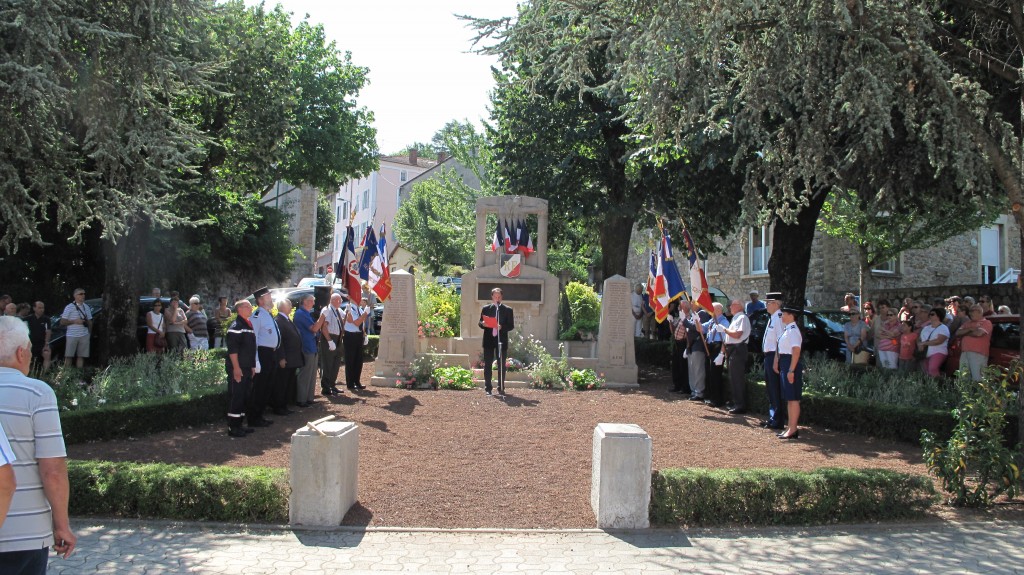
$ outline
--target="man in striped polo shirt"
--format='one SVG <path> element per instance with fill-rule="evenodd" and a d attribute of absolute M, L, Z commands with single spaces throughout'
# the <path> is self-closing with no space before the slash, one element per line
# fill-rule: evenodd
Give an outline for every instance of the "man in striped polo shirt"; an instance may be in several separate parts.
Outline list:
<path fill-rule="evenodd" d="M 13 467 L 16 457 L 1 425 L 0 428 L 0 526 L 2 526 L 7 516 L 16 486 L 16 482 Z"/>
<path fill-rule="evenodd" d="M 7 518 L 0 529 L 0 571 L 18 573 L 45 574 L 47 565 L 48 547 L 52 546 L 59 555 L 67 558 L 75 548 L 76 538 L 70 528 L 68 514 L 69 484 L 64 445 L 55 393 L 46 383 L 27 377 L 31 361 L 31 344 L 26 324 L 16 317 L 1 317 L 0 322 L 0 422 L 10 440 L 17 461 L 13 462 L 17 485 Z"/>

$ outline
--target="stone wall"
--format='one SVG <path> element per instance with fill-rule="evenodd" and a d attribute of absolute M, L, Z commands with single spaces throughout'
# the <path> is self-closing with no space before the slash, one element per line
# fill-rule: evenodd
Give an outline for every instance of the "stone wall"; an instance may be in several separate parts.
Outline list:
<path fill-rule="evenodd" d="M 979 237 L 978 230 L 944 240 L 928 248 L 905 251 L 898 259 L 895 273 L 873 272 L 866 286 L 871 298 L 881 291 L 888 294 L 918 286 L 963 286 L 976 288 L 981 276 Z M 859 291 L 859 265 L 856 250 L 849 241 L 828 236 L 818 230 L 814 236 L 811 259 L 806 284 L 806 296 L 811 307 L 828 308 L 841 306 L 844 293 Z M 745 229 L 720 241 L 718 246 L 720 251 L 709 255 L 705 268 L 709 286 L 720 289 L 730 298 L 746 299 L 749 290 L 756 289 L 763 295 L 770 289 L 769 274 L 749 274 L 748 231 Z M 658 230 L 639 230 L 634 228 L 631 238 L 631 249 L 627 265 L 627 277 L 633 282 L 646 282 L 648 275 L 648 253 Z M 1017 227 L 1012 218 L 1002 217 L 999 222 L 1005 225 L 1002 270 L 1019 267 L 1020 241 Z M 687 266 L 679 251 L 679 246 L 674 244 L 680 271 L 685 282 L 689 284 Z M 969 289 L 959 292 L 946 290 L 945 297 L 954 293 L 969 295 L 974 292 Z M 993 294 L 1002 294 L 1002 288 L 994 288 Z M 776 251 L 785 246 L 773 246 Z"/>

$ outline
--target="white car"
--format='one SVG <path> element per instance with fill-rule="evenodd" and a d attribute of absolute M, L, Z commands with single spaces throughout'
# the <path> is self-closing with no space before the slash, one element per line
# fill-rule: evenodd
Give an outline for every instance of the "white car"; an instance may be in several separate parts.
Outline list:
<path fill-rule="evenodd" d="M 321 285 L 327 285 L 326 279 L 322 277 L 305 277 L 300 280 L 295 286 L 300 288 L 316 286 Z"/>

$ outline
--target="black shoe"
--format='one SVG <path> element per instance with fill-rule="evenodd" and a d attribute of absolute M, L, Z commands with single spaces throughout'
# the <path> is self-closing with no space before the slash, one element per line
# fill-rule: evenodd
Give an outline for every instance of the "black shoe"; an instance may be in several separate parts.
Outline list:
<path fill-rule="evenodd" d="M 747 413 L 747 410 L 744 408 L 737 408 L 733 408 L 728 410 L 728 413 L 734 415 L 742 415 Z"/>
<path fill-rule="evenodd" d="M 270 426 L 273 422 L 272 420 L 260 419 L 261 420 L 251 421 L 248 424 L 252 427 L 266 427 Z"/>
<path fill-rule="evenodd" d="M 759 426 L 763 428 L 769 428 L 773 426 L 774 424 L 769 420 L 761 420 L 763 421 L 759 422 Z"/>
<path fill-rule="evenodd" d="M 359 390 L 365 390 L 366 388 L 367 387 L 359 383 L 358 383 L 354 385 L 354 389 Z"/>
<path fill-rule="evenodd" d="M 240 428 L 230 428 L 227 434 L 231 437 L 238 438 L 243 438 L 247 436 L 247 433 Z"/>
<path fill-rule="evenodd" d="M 247 434 L 249 434 L 255 432 L 255 429 L 251 427 L 242 427 L 241 430 Z"/>
<path fill-rule="evenodd" d="M 690 395 L 692 396 L 688 399 L 691 401 L 703 402 L 704 400 L 703 396 L 695 395 Z"/>
<path fill-rule="evenodd" d="M 334 394 L 333 390 L 329 389 L 322 389 L 321 391 L 321 395 L 325 397 L 328 397 Z"/>
<path fill-rule="evenodd" d="M 272 411 L 275 415 L 282 416 L 286 416 L 295 413 L 295 412 L 286 408 L 277 408 Z"/>
<path fill-rule="evenodd" d="M 793 440 L 798 439 L 799 435 L 799 431 L 797 431 L 790 435 L 785 435 L 785 432 L 777 435 L 778 438 L 784 440 Z"/>
<path fill-rule="evenodd" d="M 335 386 L 331 387 L 333 394 L 338 395 L 343 394 L 343 391 L 337 387 Z"/>
<path fill-rule="evenodd" d="M 722 408 L 724 407 L 722 403 L 715 402 L 710 400 L 705 400 L 705 405 L 706 405 L 713 408 Z"/>
<path fill-rule="evenodd" d="M 493 395 L 491 390 L 485 390 L 485 394 L 488 396 L 492 396 Z"/>

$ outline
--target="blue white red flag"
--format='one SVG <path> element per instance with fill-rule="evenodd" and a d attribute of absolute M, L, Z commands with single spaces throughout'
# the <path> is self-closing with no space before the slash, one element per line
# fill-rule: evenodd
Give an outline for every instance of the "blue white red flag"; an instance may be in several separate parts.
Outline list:
<path fill-rule="evenodd" d="M 348 292 L 350 299 L 361 297 L 361 286 L 359 280 L 359 261 L 355 252 L 355 241 L 354 239 L 355 233 L 353 228 L 350 224 L 346 229 L 346 235 L 336 271 L 337 275 L 342 279 L 343 285 Z"/>
<path fill-rule="evenodd" d="M 676 265 L 669 235 L 663 234 L 660 254 L 663 264 L 663 270 L 666 281 L 667 292 L 670 302 L 685 296 L 686 286 Z"/>
<path fill-rule="evenodd" d="M 712 306 L 713 302 L 708 290 L 708 286 L 705 274 L 701 267 L 695 246 L 688 230 L 683 229 L 683 238 L 686 246 L 690 277 L 691 287 L 690 297 L 692 302 L 710 312 L 712 312 Z"/>

